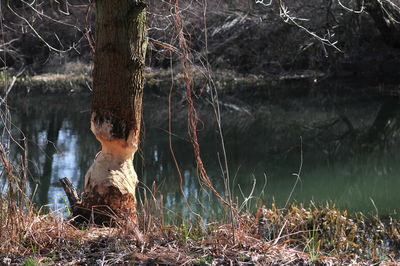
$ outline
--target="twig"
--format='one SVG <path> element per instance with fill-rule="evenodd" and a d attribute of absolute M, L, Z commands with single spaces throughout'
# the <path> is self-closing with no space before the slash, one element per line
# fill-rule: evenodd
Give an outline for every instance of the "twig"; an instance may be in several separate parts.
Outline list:
<path fill-rule="evenodd" d="M 68 48 L 70 49 L 65 50 L 61 50 L 54 47 L 45 40 L 27 19 L 19 14 L 14 10 L 11 7 L 9 3 L 7 5 L 10 11 L 16 16 L 25 22 L 38 38 L 51 50 L 58 53 L 64 53 L 69 51 L 73 49 L 73 47 Z"/>
<path fill-rule="evenodd" d="M 264 3 L 264 0 L 256 0 L 255 3 L 257 4 L 261 4 L 265 6 L 270 6 L 272 4 L 272 0 L 269 1 L 269 3 Z"/>
<path fill-rule="evenodd" d="M 185 201 L 186 205 L 190 211 L 192 213 L 200 219 L 202 218 L 198 213 L 194 212 L 190 205 L 188 200 L 184 192 L 183 176 L 178 162 L 176 158 L 175 153 L 172 142 L 172 113 L 171 109 L 172 101 L 172 94 L 174 86 L 174 75 L 172 65 L 172 58 L 171 56 L 170 63 L 171 83 L 169 91 L 168 100 L 168 142 L 171 155 L 176 169 L 178 173 L 180 184 L 180 190 Z"/>
<path fill-rule="evenodd" d="M 358 14 L 362 14 L 360 13 L 364 12 L 365 8 L 364 5 L 364 1 L 362 2 L 360 10 L 356 10 L 345 6 L 345 5 L 341 3 L 341 0 L 337 0 L 339 5 L 346 10 L 350 12 L 352 12 Z"/>
<path fill-rule="evenodd" d="M 89 26 L 89 15 L 94 2 L 93 0 L 90 0 L 90 2 L 87 6 L 85 18 L 85 30 L 84 34 L 88 42 L 90 48 L 93 55 L 95 54 L 95 43 L 93 37 L 91 33 L 91 30 Z"/>
<path fill-rule="evenodd" d="M 200 173 L 200 176 L 203 181 L 213 193 L 223 204 L 227 206 L 231 209 L 235 211 L 233 206 L 223 198 L 213 185 L 212 181 L 210 180 L 202 160 L 200 151 L 200 147 L 198 142 L 197 129 L 198 118 L 197 113 L 195 109 L 192 97 L 190 75 L 191 71 L 189 66 L 190 60 L 189 49 L 186 40 L 184 36 L 183 29 L 182 19 L 180 15 L 179 0 L 175 0 L 175 7 L 176 21 L 175 21 L 178 34 L 179 42 L 182 50 L 182 54 L 181 58 L 184 71 L 184 79 L 187 95 L 187 100 L 189 107 L 188 118 L 189 126 L 189 130 L 192 135 L 191 137 L 192 143 L 194 149 L 196 161 L 197 166 Z"/>
<path fill-rule="evenodd" d="M 303 164 L 303 141 L 301 136 L 300 138 L 300 150 L 301 148 L 300 155 L 300 165 L 297 173 L 293 173 L 292 175 L 296 176 L 296 180 L 294 186 L 293 186 L 288 198 L 285 204 L 284 208 L 286 208 L 287 207 L 289 203 L 293 193 L 300 179 L 301 182 L 301 175 Z"/>
<path fill-rule="evenodd" d="M 71 207 L 72 207 L 81 200 L 76 189 L 71 182 L 67 177 L 64 177 L 59 180 L 67 196 Z"/>
<path fill-rule="evenodd" d="M 310 30 L 304 26 L 298 23 L 296 20 L 305 20 L 307 19 L 297 18 L 290 15 L 289 16 L 289 11 L 287 6 L 281 1 L 280 2 L 280 15 L 286 24 L 287 23 L 291 22 L 292 23 L 296 26 L 301 29 L 324 44 L 332 47 L 338 51 L 341 52 L 343 51 L 338 47 L 337 46 L 338 41 L 332 42 L 328 39 L 320 36 Z"/>

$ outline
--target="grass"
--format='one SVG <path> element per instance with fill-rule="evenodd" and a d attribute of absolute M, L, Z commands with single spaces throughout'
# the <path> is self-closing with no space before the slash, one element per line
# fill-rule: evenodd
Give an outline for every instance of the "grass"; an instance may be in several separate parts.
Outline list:
<path fill-rule="evenodd" d="M 25 259 L 22 263 L 23 266 L 33 266 L 38 265 L 38 260 L 37 262 L 35 258 L 28 257 L 30 258 Z"/>
<path fill-rule="evenodd" d="M 398 248 L 400 244 L 399 232 L 400 228 L 400 221 L 389 217 L 384 218 L 376 217 L 367 217 L 361 213 L 350 215 L 345 211 L 340 210 L 334 207 L 324 206 L 305 208 L 300 205 L 293 205 L 286 210 L 280 210 L 273 206 L 269 209 L 262 210 L 261 219 L 266 221 L 262 224 L 268 224 L 273 227 L 279 228 L 283 228 L 282 233 L 281 241 L 286 241 L 293 246 L 302 247 L 310 256 L 311 260 L 316 260 L 322 256 L 333 256 L 337 257 L 348 256 L 359 257 L 372 262 L 389 261 L 398 256 Z"/>
<path fill-rule="evenodd" d="M 319 237 L 318 228 L 315 228 L 315 224 L 313 228 L 309 233 L 308 238 L 309 239 L 305 246 L 305 250 L 310 254 L 310 258 L 313 262 L 317 261 L 318 257 L 320 257 L 320 249 L 321 239 L 319 239 Z"/>
<path fill-rule="evenodd" d="M 292 205 L 287 210 L 278 209 L 274 206 L 259 209 L 255 215 L 248 214 L 237 217 L 238 225 L 235 231 L 235 241 L 233 241 L 232 229 L 230 225 L 218 223 L 209 226 L 189 223 L 174 226 L 162 224 L 157 217 L 153 217 L 151 224 L 144 224 L 142 215 L 139 221 L 139 231 L 144 234 L 139 238 L 133 224 L 121 224 L 114 228 L 101 228 L 92 226 L 84 230 L 77 229 L 66 219 L 57 213 L 41 215 L 33 211 L 27 212 L 26 208 L 17 208 L 18 212 L 6 211 L 5 215 L 10 218 L 1 221 L 2 230 L 0 234 L 1 245 L 0 254 L 5 254 L 2 258 L 21 265 L 42 265 L 69 262 L 92 265 L 102 261 L 106 265 L 134 264 L 138 263 L 208 265 L 219 263 L 249 263 L 257 265 L 287 263 L 291 265 L 303 264 L 310 265 L 347 264 L 351 262 L 361 265 L 394 261 L 398 255 L 400 222 L 393 219 L 381 220 L 376 217 L 368 218 L 360 214 L 352 216 L 343 211 L 328 207 L 317 207 L 307 208 L 297 205 Z M 2 204 L 11 204 L 3 197 Z M 10 219 L 18 222 L 12 226 Z M 147 231 L 142 227 L 147 226 Z"/>

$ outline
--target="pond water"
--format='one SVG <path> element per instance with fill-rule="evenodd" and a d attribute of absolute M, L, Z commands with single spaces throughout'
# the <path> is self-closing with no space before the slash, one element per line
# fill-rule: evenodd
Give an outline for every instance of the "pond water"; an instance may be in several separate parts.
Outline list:
<path fill-rule="evenodd" d="M 267 97 L 261 101 L 251 103 L 244 101 L 239 102 L 245 109 L 232 107 L 232 101 L 237 105 L 239 100 L 233 100 L 228 97 L 222 98 L 221 107 L 222 126 L 230 177 L 230 184 L 234 199 L 243 211 L 251 211 L 263 204 L 268 206 L 273 202 L 279 207 L 284 207 L 292 202 L 321 205 L 330 204 L 351 211 L 360 211 L 367 214 L 396 215 L 399 209 L 400 195 L 399 103 L 393 98 L 358 92 L 306 90 L 308 92 L 291 97 Z M 65 207 L 65 195 L 57 180 L 62 177 L 69 177 L 77 188 L 82 189 L 83 178 L 100 147 L 89 129 L 89 97 L 80 95 L 37 97 L 15 100 L 11 105 L 14 124 L 26 135 L 29 161 L 30 185 L 34 200 L 39 206 L 47 204 L 51 210 Z M 157 187 L 158 195 L 162 195 L 165 212 L 170 220 L 193 216 L 180 190 L 180 179 L 171 155 L 169 136 L 182 174 L 183 191 L 192 209 L 207 219 L 224 218 L 227 212 L 207 188 L 200 184 L 192 148 L 187 131 L 186 120 L 187 107 L 182 99 L 176 99 L 172 113 L 172 135 L 168 134 L 168 100 L 163 98 L 147 97 L 144 103 L 144 123 L 141 149 L 136 155 L 135 164 L 141 184 L 140 189 L 142 197 L 147 188 Z M 211 105 L 204 104 L 198 109 L 201 121 L 199 134 L 202 157 L 208 173 L 216 188 L 221 194 L 225 195 L 223 160 L 220 137 Z M 21 139 L 23 134 L 14 129 L 15 139 Z M 21 155 L 16 148 L 15 158 Z"/>

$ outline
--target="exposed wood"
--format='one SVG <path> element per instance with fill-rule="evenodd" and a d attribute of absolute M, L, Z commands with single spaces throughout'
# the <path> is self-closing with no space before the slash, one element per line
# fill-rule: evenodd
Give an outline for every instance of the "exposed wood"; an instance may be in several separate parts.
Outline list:
<path fill-rule="evenodd" d="M 91 209 L 89 209 L 83 205 L 76 189 L 68 178 L 64 177 L 59 180 L 66 194 L 70 204 L 70 209 L 73 215 L 71 222 L 78 226 L 83 223 L 90 224 L 96 224 L 100 225 L 111 226 L 115 225 L 115 221 L 117 217 L 108 206 L 104 206 L 93 204 Z"/>

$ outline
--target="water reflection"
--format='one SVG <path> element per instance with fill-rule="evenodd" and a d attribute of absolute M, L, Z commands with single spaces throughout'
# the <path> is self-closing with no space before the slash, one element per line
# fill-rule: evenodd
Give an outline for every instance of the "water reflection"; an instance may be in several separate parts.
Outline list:
<path fill-rule="evenodd" d="M 281 102 L 272 101 L 252 111 L 251 115 L 227 109 L 223 111 L 222 118 L 235 201 L 240 203 L 253 189 L 253 178 L 256 183 L 250 208 L 261 202 L 265 204 L 275 201 L 278 206 L 283 207 L 295 182 L 301 155 L 303 162 L 300 180 L 290 201 L 322 204 L 330 202 L 353 211 L 374 212 L 376 207 L 381 214 L 393 213 L 397 208 L 400 196 L 396 189 L 400 186 L 399 145 L 399 102 L 393 99 L 385 100 L 331 97 L 315 95 L 306 99 L 287 99 Z M 64 207 L 63 191 L 58 184 L 58 178 L 68 176 L 76 186 L 81 189 L 84 176 L 99 148 L 98 144 L 89 129 L 88 97 L 80 96 L 55 96 L 34 98 L 14 102 L 13 121 L 25 134 L 28 140 L 27 150 L 29 158 L 29 180 L 35 201 L 40 205 L 50 204 L 51 209 Z M 135 160 L 135 164 L 142 186 L 152 188 L 154 183 L 163 197 L 167 212 L 187 217 L 192 215 L 180 190 L 180 182 L 169 148 L 166 114 L 167 103 L 162 100 L 152 99 L 145 101 L 143 142 Z M 208 218 L 221 218 L 226 214 L 214 196 L 204 187 L 199 184 L 192 148 L 188 140 L 184 107 L 174 109 L 172 144 L 182 173 L 183 191 L 192 209 Z M 199 132 L 203 160 L 217 190 L 224 195 L 224 185 L 219 161 L 220 141 L 212 114 L 207 106 L 199 113 L 205 127 Z M 379 146 L 385 149 L 370 148 Z"/>
<path fill-rule="evenodd" d="M 400 106 L 398 98 L 388 98 L 383 101 L 380 107 L 375 119 L 372 125 L 365 136 L 363 143 L 363 148 L 367 150 L 373 150 L 378 148 L 382 149 L 389 148 L 399 131 L 400 125 L 399 118 L 400 120 Z"/>

